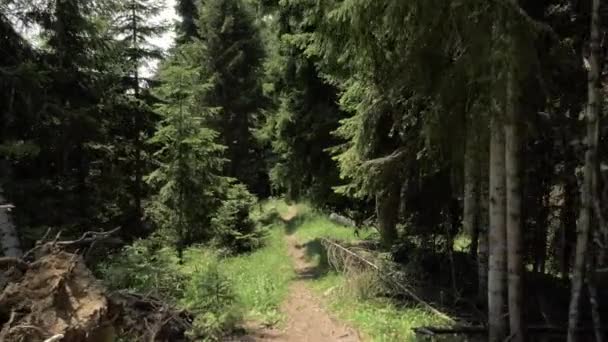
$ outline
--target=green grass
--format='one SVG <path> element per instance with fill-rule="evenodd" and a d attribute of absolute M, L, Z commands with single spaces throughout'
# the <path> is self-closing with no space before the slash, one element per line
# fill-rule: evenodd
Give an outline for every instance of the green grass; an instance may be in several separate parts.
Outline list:
<path fill-rule="evenodd" d="M 374 235 L 375 232 L 371 229 L 363 229 L 359 231 L 359 237 L 355 236 L 355 231 L 353 227 L 347 227 L 331 222 L 326 215 L 313 211 L 306 205 L 298 205 L 298 216 L 295 220 L 293 230 L 296 237 L 299 241 L 304 243 L 319 238 L 325 238 L 349 242 L 366 239 Z M 305 214 L 301 214 L 300 208 L 307 211 Z"/>
<path fill-rule="evenodd" d="M 341 290 L 348 281 L 343 275 L 332 272 L 323 277 L 312 281 L 311 287 L 324 299 L 329 309 L 340 319 L 348 323 L 362 333 L 367 341 L 390 342 L 415 341 L 415 337 L 412 329 L 421 326 L 435 326 L 445 324 L 444 320 L 425 309 L 415 306 L 399 306 L 385 299 L 361 299 L 349 292 Z"/>
<path fill-rule="evenodd" d="M 269 229 L 266 245 L 262 248 L 252 253 L 238 256 L 219 259 L 219 266 L 223 274 L 227 276 L 233 288 L 246 320 L 252 320 L 268 325 L 274 325 L 281 321 L 282 317 L 279 311 L 279 307 L 287 294 L 289 284 L 294 275 L 293 266 L 289 258 L 284 238 L 284 230 L 282 226 L 276 225 Z M 183 265 L 179 266 L 182 272 L 190 274 L 203 264 L 216 257 L 210 249 L 192 248 L 186 251 Z"/>
<path fill-rule="evenodd" d="M 228 259 L 225 262 L 225 270 L 232 282 L 240 301 L 248 312 L 248 318 L 258 320 L 265 324 L 276 324 L 281 318 L 279 307 L 287 295 L 289 283 L 293 279 L 294 273 L 293 266 L 289 257 L 284 239 L 284 233 L 282 227 L 276 226 L 270 232 L 267 246 L 251 254 Z"/>
<path fill-rule="evenodd" d="M 412 328 L 429 325 L 439 325 L 446 323 L 443 319 L 422 308 L 414 306 L 408 307 L 400 306 L 385 299 L 371 298 L 361 298 L 350 291 L 344 290 L 349 280 L 344 275 L 331 271 L 311 281 L 310 285 L 324 300 L 327 304 L 329 309 L 340 319 L 357 329 L 370 341 L 388 342 L 399 341 L 414 341 L 415 339 Z M 352 228 L 339 225 L 332 222 L 325 215 L 313 211 L 308 208 L 306 215 L 301 215 L 295 220 L 291 229 L 299 242 L 308 245 L 322 237 L 347 242 L 352 242 L 370 237 L 375 233 L 371 230 L 360 231 L 360 238 L 356 237 Z M 311 253 L 311 260 L 317 263 L 321 260 L 320 256 Z"/>

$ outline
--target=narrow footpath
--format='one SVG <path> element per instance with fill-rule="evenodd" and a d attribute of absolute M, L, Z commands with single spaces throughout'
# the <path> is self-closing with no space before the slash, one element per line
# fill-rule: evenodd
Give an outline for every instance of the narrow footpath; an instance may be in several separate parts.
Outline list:
<path fill-rule="evenodd" d="M 348 342 L 361 342 L 358 332 L 331 316 L 324 308 L 319 297 L 310 290 L 306 283 L 314 274 L 314 266 L 307 260 L 303 246 L 299 245 L 294 236 L 287 236 L 285 241 L 288 245 L 290 257 L 293 261 L 296 273 L 295 278 L 290 286 L 289 294 L 281 308 L 286 318 L 286 325 L 282 330 L 270 329 L 263 329 L 256 332 L 251 340 L 258 341 L 316 342 L 329 342 L 333 341 Z M 290 206 L 288 212 L 281 215 L 283 220 L 288 222 L 297 216 L 297 207 Z"/>

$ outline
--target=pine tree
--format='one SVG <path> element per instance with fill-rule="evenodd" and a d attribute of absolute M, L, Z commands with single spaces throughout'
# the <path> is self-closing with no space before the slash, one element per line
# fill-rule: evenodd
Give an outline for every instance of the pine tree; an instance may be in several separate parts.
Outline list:
<path fill-rule="evenodd" d="M 198 15 L 197 0 L 178 0 L 176 7 L 177 12 L 181 16 L 181 20 L 178 26 L 178 32 L 179 34 L 177 40 L 179 44 L 185 43 L 189 41 L 193 38 L 199 38 L 197 25 L 198 19 Z"/>
<path fill-rule="evenodd" d="M 274 102 L 273 107 L 266 111 L 264 125 L 259 133 L 265 139 L 269 140 L 276 159 L 270 173 L 273 187 L 286 191 L 290 198 L 306 197 L 318 205 L 335 205 L 338 199 L 333 193 L 331 188 L 339 183 L 337 168 L 335 163 L 325 148 L 337 144 L 337 139 L 331 135 L 344 115 L 337 105 L 337 89 L 323 80 L 316 65 L 318 59 L 307 56 L 305 52 L 307 46 L 305 42 L 315 29 L 311 22 L 314 17 L 314 7 L 303 1 L 292 1 L 283 3 L 265 4 L 265 9 L 272 17 L 266 29 L 270 34 L 266 42 L 269 52 L 266 62 L 266 82 L 264 86 L 268 95 Z"/>
<path fill-rule="evenodd" d="M 151 61 L 162 57 L 162 51 L 150 43 L 150 39 L 158 36 L 166 30 L 165 24 L 152 22 L 164 7 L 162 2 L 147 0 L 128 0 L 121 4 L 118 10 L 114 25 L 117 35 L 122 37 L 120 44 L 124 51 L 124 59 L 127 83 L 126 91 L 130 93 L 128 106 L 131 112 L 132 122 L 128 125 L 131 127 L 132 151 L 129 157 L 132 161 L 132 170 L 134 177 L 132 188 L 135 228 L 141 231 L 141 219 L 143 214 L 142 199 L 145 194 L 142 177 L 146 169 L 146 164 L 143 146 L 147 129 L 152 123 L 149 116 L 151 111 L 142 92 L 142 88 L 145 84 L 145 80 L 140 76 L 140 69 Z"/>
<path fill-rule="evenodd" d="M 197 65 L 197 46 L 186 44 L 177 49 L 169 61 L 161 67 L 160 76 L 161 85 L 155 92 L 163 102 L 157 108 L 162 119 L 150 143 L 158 147 L 154 157 L 158 168 L 147 177 L 147 182 L 157 190 L 148 210 L 149 215 L 163 228 L 173 234 L 180 259 L 185 246 L 192 242 L 209 239 L 213 233 L 209 229 L 212 215 L 219 205 L 218 194 L 228 185 L 227 181 L 221 174 L 224 161 L 222 154 L 226 148 L 217 143 L 218 133 L 202 124 L 216 112 L 217 108 L 200 106 L 196 99 L 207 91 L 212 85 L 206 82 L 201 67 Z"/>
<path fill-rule="evenodd" d="M 260 36 L 249 9 L 241 0 L 208 0 L 201 3 L 199 23 L 199 31 L 203 52 L 200 64 L 205 67 L 205 71 L 210 77 L 213 87 L 201 100 L 201 106 L 217 107 L 221 109 L 220 113 L 207 123 L 219 133 L 223 144 L 227 147 L 226 156 L 229 160 L 225 167 L 225 174 L 247 185 L 253 192 L 262 192 L 266 185 L 259 177 L 260 170 L 265 169 L 259 157 L 259 149 L 256 145 L 252 134 L 263 99 L 261 92 L 260 69 L 263 56 L 263 48 Z"/>

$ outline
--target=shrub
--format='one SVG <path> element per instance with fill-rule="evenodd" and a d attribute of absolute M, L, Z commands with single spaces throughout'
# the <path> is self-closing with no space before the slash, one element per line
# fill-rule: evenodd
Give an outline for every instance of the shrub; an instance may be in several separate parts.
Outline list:
<path fill-rule="evenodd" d="M 241 318 L 241 314 L 236 301 L 236 296 L 229 280 L 227 276 L 220 271 L 219 264 L 217 260 L 213 258 L 200 268 L 195 270 L 185 292 L 184 298 L 182 302 L 185 307 L 196 315 L 192 329 L 189 334 L 194 339 L 202 339 L 210 341 L 216 341 L 232 331 Z"/>
<path fill-rule="evenodd" d="M 99 271 L 107 286 L 111 289 L 126 289 L 141 293 L 150 294 L 162 298 L 177 301 L 183 294 L 186 277 L 175 268 L 172 259 L 172 253 L 166 250 L 156 248 L 154 240 L 138 240 L 131 245 L 125 246 L 121 252 L 109 258 L 106 262 L 102 262 L 99 266 Z"/>
<path fill-rule="evenodd" d="M 214 233 L 214 239 L 218 247 L 227 249 L 230 253 L 238 253 L 251 251 L 261 246 L 263 238 L 263 231 L 259 229 L 250 214 L 257 202 L 256 197 L 249 192 L 243 184 L 233 184 L 227 191 L 225 199 L 210 222 Z"/>

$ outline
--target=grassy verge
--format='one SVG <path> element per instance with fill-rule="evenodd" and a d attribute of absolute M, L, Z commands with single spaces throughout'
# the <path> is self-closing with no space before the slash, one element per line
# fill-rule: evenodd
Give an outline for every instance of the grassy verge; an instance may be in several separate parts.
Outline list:
<path fill-rule="evenodd" d="M 414 306 L 399 306 L 387 300 L 376 298 L 362 298 L 353 292 L 345 290 L 349 281 L 344 275 L 330 271 L 315 279 L 311 280 L 311 286 L 326 302 L 330 310 L 339 318 L 349 323 L 366 336 L 367 340 L 387 342 L 398 341 L 414 341 L 415 337 L 411 328 L 427 325 L 437 325 L 445 322 L 440 318 L 422 308 Z M 308 209 L 308 214 L 300 217 L 292 231 L 300 243 L 307 245 L 322 237 L 348 242 L 352 242 L 357 240 L 352 229 L 338 225 L 330 221 L 326 216 Z M 361 238 L 365 238 L 373 233 L 368 230 L 361 233 Z M 311 260 L 319 263 L 320 256 L 311 255 Z"/>
<path fill-rule="evenodd" d="M 228 279 L 233 288 L 237 302 L 244 314 L 245 320 L 253 320 L 268 325 L 274 325 L 281 321 L 282 317 L 279 311 L 280 305 L 287 294 L 289 282 L 293 277 L 293 266 L 289 258 L 284 240 L 284 229 L 280 224 L 270 227 L 266 243 L 264 247 L 252 253 L 233 257 L 219 259 L 219 268 Z M 192 248 L 185 253 L 184 264 L 179 267 L 184 274 L 191 274 L 202 264 L 215 257 L 208 249 Z"/>

